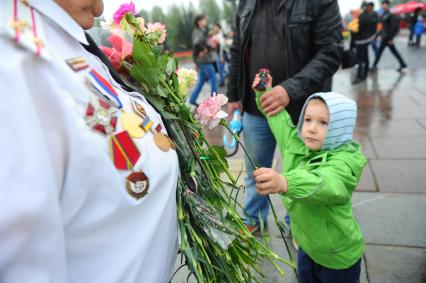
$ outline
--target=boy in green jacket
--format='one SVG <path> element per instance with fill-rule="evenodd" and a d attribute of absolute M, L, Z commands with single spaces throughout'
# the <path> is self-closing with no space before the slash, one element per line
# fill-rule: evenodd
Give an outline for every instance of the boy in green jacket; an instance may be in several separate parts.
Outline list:
<path fill-rule="evenodd" d="M 358 183 L 366 161 L 359 144 L 352 140 L 353 129 L 356 121 L 356 102 L 342 95 L 334 93 L 316 93 L 309 97 L 303 107 L 297 127 L 293 124 L 289 115 L 285 110 L 271 117 L 266 117 L 279 147 L 283 162 L 282 175 L 270 168 L 260 168 L 254 171 L 257 192 L 262 195 L 277 193 L 282 195 L 284 204 L 290 216 L 292 235 L 300 247 L 298 253 L 298 264 L 299 278 L 301 283 L 326 282 L 339 282 L 352 283 L 359 282 L 361 257 L 364 251 L 364 242 L 360 228 L 353 215 L 351 197 Z M 255 89 L 260 83 L 259 74 L 252 85 L 256 92 L 258 108 L 262 111 L 262 92 Z M 268 75 L 268 85 L 270 88 L 272 78 Z"/>

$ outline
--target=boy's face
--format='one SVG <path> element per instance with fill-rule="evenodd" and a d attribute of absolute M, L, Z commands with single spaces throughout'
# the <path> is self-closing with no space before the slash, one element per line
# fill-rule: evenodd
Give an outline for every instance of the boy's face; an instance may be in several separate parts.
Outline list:
<path fill-rule="evenodd" d="M 311 150 L 317 151 L 321 149 L 328 131 L 329 117 L 329 113 L 328 108 L 325 103 L 318 99 L 313 99 L 308 102 L 307 108 L 306 106 L 304 117 L 301 134 L 302 139 L 305 145 Z"/>

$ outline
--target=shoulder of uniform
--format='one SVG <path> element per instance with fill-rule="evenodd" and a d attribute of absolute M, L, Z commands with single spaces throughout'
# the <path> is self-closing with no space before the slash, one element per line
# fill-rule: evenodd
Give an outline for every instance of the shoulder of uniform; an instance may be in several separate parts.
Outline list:
<path fill-rule="evenodd" d="M 45 43 L 45 35 L 43 29 L 42 18 L 38 12 L 34 8 L 29 5 L 27 0 L 4 0 L 2 3 L 2 9 L 0 9 L 0 36 L 8 38 L 14 41 L 17 46 L 26 50 L 40 57 L 49 58 Z"/>

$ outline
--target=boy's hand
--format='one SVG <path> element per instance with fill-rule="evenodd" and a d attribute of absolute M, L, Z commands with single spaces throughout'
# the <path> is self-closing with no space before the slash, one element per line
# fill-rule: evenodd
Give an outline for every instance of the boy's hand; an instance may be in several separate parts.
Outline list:
<path fill-rule="evenodd" d="M 260 82 L 260 78 L 259 74 L 256 74 L 255 78 L 252 84 L 252 88 L 254 92 L 255 93 L 259 91 L 256 88 Z M 268 81 L 266 87 L 266 89 L 268 89 L 272 88 L 272 76 L 270 75 L 268 75 Z"/>
<path fill-rule="evenodd" d="M 256 182 L 256 188 L 257 192 L 261 195 L 265 195 L 277 193 L 286 193 L 288 190 L 288 186 L 287 181 L 284 176 L 283 176 L 274 170 L 270 168 L 259 168 L 252 173 Z"/>

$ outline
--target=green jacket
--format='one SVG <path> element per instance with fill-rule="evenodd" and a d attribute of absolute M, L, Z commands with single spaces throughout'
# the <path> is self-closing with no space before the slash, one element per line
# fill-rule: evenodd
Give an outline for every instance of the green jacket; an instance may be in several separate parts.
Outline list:
<path fill-rule="evenodd" d="M 288 184 L 288 192 L 282 195 L 284 204 L 291 218 L 292 235 L 303 250 L 317 263 L 330 269 L 345 269 L 351 267 L 360 259 L 364 251 L 364 242 L 360 228 L 353 215 L 351 200 L 352 193 L 355 189 L 361 176 L 362 170 L 366 163 L 366 159 L 362 153 L 360 145 L 352 141 L 339 146 L 335 149 L 316 151 L 309 150 L 298 136 L 298 132 L 289 115 L 286 111 L 282 111 L 273 117 L 265 116 L 277 142 L 282 157 L 283 167 L 282 174 L 286 177 Z"/>

